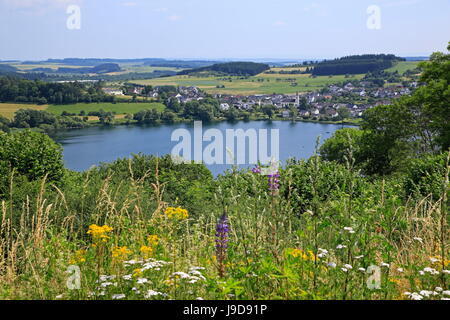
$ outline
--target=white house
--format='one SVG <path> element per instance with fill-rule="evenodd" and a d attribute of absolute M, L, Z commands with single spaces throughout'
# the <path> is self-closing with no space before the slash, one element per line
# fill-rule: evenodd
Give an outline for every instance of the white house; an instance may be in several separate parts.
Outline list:
<path fill-rule="evenodd" d="M 229 110 L 230 107 L 228 103 L 221 103 L 220 105 L 220 109 L 223 111 Z"/>

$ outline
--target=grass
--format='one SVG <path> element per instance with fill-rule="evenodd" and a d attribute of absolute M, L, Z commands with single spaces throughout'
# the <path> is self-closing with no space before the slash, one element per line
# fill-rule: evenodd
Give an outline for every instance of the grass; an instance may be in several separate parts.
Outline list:
<path fill-rule="evenodd" d="M 410 70 L 416 69 L 419 63 L 418 61 L 400 61 L 402 62 L 398 62 L 392 67 L 385 70 L 389 72 L 393 72 L 397 71 L 400 74 L 402 74 L 407 71 Z"/>
<path fill-rule="evenodd" d="M 11 120 L 14 116 L 14 114 L 17 110 L 22 109 L 44 110 L 46 110 L 48 106 L 48 105 L 25 104 L 8 103 L 0 103 L 0 115 L 1 115 Z"/>
<path fill-rule="evenodd" d="M 424 299 L 441 299 L 447 295 L 449 276 L 442 272 L 448 265 L 448 250 L 440 239 L 449 230 L 445 223 L 445 194 L 449 188 L 442 190 L 443 198 L 436 200 L 426 197 L 411 201 L 401 201 L 397 195 L 398 185 L 384 180 L 372 181 L 361 176 L 350 167 L 344 168 L 316 159 L 291 165 L 280 176 L 281 193 L 267 190 L 267 177 L 249 172 L 234 172 L 213 182 L 185 176 L 190 169 L 185 165 L 169 165 L 163 169 L 137 156 L 134 161 L 125 160 L 99 175 L 95 169 L 78 176 L 73 175 L 60 187 L 38 180 L 34 186 L 22 186 L 11 177 L 12 202 L 3 200 L 0 213 L 0 299 L 143 299 L 174 299 L 179 300 L 200 298 L 213 300 L 302 299 L 371 299 L 375 300 L 408 299 L 404 292 L 414 292 Z M 216 233 L 218 219 L 224 212 L 228 212 L 227 231 L 223 227 Z M 76 269 L 80 272 L 80 290 L 72 290 L 68 283 L 74 285 L 73 276 Z M 192 200 L 194 207 L 186 211 L 176 195 Z M 379 287 L 370 288 L 367 284 L 373 278 Z M 374 278 L 373 268 L 380 271 L 380 278 Z M 218 247 L 226 237 L 228 248 Z"/>
<path fill-rule="evenodd" d="M 116 118 L 121 118 L 121 115 L 129 114 L 133 114 L 146 109 L 155 109 L 161 112 L 165 110 L 165 106 L 161 103 L 152 102 L 144 103 L 125 103 L 119 102 L 114 104 L 112 103 L 82 103 L 63 105 L 46 105 L 26 104 L 22 104 L 0 103 L 0 115 L 12 120 L 16 111 L 20 109 L 31 109 L 51 112 L 56 115 L 60 115 L 64 111 L 71 113 L 79 114 L 83 110 L 87 113 L 103 109 L 104 111 L 116 113 Z"/>
<path fill-rule="evenodd" d="M 108 112 L 113 112 L 117 114 L 133 114 L 142 110 L 151 109 L 155 109 L 162 112 L 165 108 L 164 104 L 152 102 L 148 103 L 123 103 L 119 102 L 114 104 L 112 103 L 81 103 L 65 105 L 50 105 L 46 110 L 54 114 L 59 115 L 64 111 L 71 113 L 79 114 L 83 110 L 87 113 L 95 111 L 99 111 L 101 109 Z"/>
<path fill-rule="evenodd" d="M 344 76 L 320 76 L 313 78 L 306 74 L 295 74 L 291 75 L 277 74 L 265 74 L 263 73 L 256 76 L 241 79 L 241 77 L 219 77 L 213 76 L 207 77 L 203 77 L 183 75 L 145 80 L 137 80 L 136 83 L 156 86 L 165 85 L 190 86 L 196 86 L 212 94 L 233 94 L 240 95 L 263 94 L 293 94 L 297 92 L 305 92 L 318 90 L 331 84 L 354 79 L 361 79 L 364 75 L 355 75 L 348 78 Z M 217 86 L 226 86 L 223 88 L 217 88 Z M 292 83 L 298 84 L 293 87 Z M 274 69 L 279 70 L 279 68 Z"/>

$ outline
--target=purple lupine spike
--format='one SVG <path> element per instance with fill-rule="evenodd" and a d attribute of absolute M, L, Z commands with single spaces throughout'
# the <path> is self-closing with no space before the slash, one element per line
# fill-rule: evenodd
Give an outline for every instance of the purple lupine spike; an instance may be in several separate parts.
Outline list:
<path fill-rule="evenodd" d="M 273 192 L 272 193 L 272 194 L 276 194 L 278 192 L 280 185 L 280 175 L 278 171 L 274 173 L 268 175 L 268 185 L 269 191 Z"/>
<path fill-rule="evenodd" d="M 261 172 L 261 167 L 258 165 L 256 165 L 253 169 L 252 167 L 252 172 L 256 174 L 260 174 Z"/>
<path fill-rule="evenodd" d="M 216 227 L 216 248 L 222 248 L 226 249 L 228 246 L 228 234 L 229 232 L 228 219 L 225 213 L 224 213 L 219 220 L 219 221 Z"/>
<path fill-rule="evenodd" d="M 225 260 L 228 247 L 228 243 L 229 239 L 228 240 L 229 231 L 228 218 L 225 212 L 220 218 L 218 223 L 216 227 L 216 246 L 215 244 L 216 250 L 216 256 L 218 264 L 218 268 L 220 277 L 223 277 L 225 272 Z"/>

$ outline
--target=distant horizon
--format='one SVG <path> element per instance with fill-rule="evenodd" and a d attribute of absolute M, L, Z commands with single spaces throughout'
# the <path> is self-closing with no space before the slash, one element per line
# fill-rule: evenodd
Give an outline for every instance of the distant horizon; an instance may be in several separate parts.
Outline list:
<path fill-rule="evenodd" d="M 214 2 L 203 0 L 110 0 L 106 1 L 74 0 L 0 0 L 0 39 L 2 46 L 0 60 L 37 61 L 70 57 L 104 57 L 113 56 L 128 59 L 152 56 L 173 60 L 320 60 L 367 53 L 383 53 L 406 57 L 428 56 L 435 51 L 445 52 L 450 38 L 449 0 L 346 0 L 342 1 L 322 0 L 281 0 L 277 2 L 265 0 L 229 0 L 225 2 Z"/>
<path fill-rule="evenodd" d="M 33 59 L 19 60 L 21 59 L 0 59 L 1 63 L 10 62 L 46 62 L 50 60 L 58 60 L 75 59 L 86 60 L 90 59 L 95 60 L 147 60 L 154 59 L 172 61 L 178 60 L 181 61 L 200 61 L 223 62 L 228 62 L 226 61 L 235 62 L 239 61 L 262 62 L 296 62 L 313 61 L 330 60 L 339 58 L 341 57 L 317 58 L 301 58 L 297 59 L 293 58 L 201 58 L 203 57 L 195 58 L 179 58 L 157 57 L 132 58 L 90 57 L 65 57 L 63 58 L 55 58 Z M 407 56 L 395 55 L 398 57 L 408 59 L 414 59 L 429 58 L 431 54 L 429 55 L 417 55 Z M 371 53 L 362 53 L 357 55 L 373 54 Z"/>

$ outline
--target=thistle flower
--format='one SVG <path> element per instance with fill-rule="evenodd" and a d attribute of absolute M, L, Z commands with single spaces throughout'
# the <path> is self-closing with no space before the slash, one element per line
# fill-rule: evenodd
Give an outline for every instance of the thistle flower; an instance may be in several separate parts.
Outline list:
<path fill-rule="evenodd" d="M 216 246 L 215 244 L 216 249 L 216 253 L 219 271 L 219 275 L 222 277 L 225 271 L 225 267 L 224 260 L 225 260 L 228 246 L 228 238 L 229 230 L 228 219 L 225 212 L 221 217 L 216 227 Z"/>

